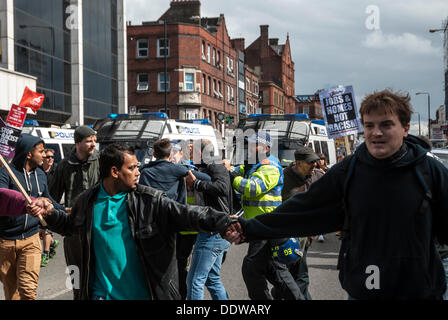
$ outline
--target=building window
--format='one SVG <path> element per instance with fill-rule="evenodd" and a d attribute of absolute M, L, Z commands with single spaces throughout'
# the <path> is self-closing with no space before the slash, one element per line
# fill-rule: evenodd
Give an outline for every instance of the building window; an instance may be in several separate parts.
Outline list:
<path fill-rule="evenodd" d="M 257 94 L 259 93 L 259 90 L 258 83 L 254 82 L 254 93 Z"/>
<path fill-rule="evenodd" d="M 137 91 L 148 91 L 149 89 L 149 78 L 148 74 L 144 73 L 141 74 L 137 74 Z"/>
<path fill-rule="evenodd" d="M 219 97 L 217 90 L 217 82 L 214 78 L 213 83 L 213 89 L 214 97 L 217 98 Z"/>
<path fill-rule="evenodd" d="M 221 59 L 221 53 L 219 50 L 217 53 L 217 65 L 220 70 L 222 68 Z"/>
<path fill-rule="evenodd" d="M 202 93 L 205 93 L 206 91 L 206 76 L 207 75 L 203 74 L 202 79 Z"/>
<path fill-rule="evenodd" d="M 251 82 L 249 78 L 247 76 L 246 78 L 246 89 L 249 93 L 250 92 L 251 84 Z"/>
<path fill-rule="evenodd" d="M 234 102 L 234 88 L 230 86 L 228 86 L 227 89 L 228 102 L 233 104 Z"/>
<path fill-rule="evenodd" d="M 205 60 L 206 60 L 205 49 L 205 41 L 202 41 L 202 59 Z"/>
<path fill-rule="evenodd" d="M 229 57 L 227 57 L 227 71 L 229 74 L 233 74 L 234 72 L 234 63 L 233 59 L 232 59 Z"/>
<path fill-rule="evenodd" d="M 212 78 L 208 77 L 207 88 L 207 94 L 210 95 L 211 89 L 210 91 L 211 85 L 211 79 Z"/>
<path fill-rule="evenodd" d="M 194 89 L 194 74 L 192 73 L 185 73 L 185 87 L 187 91 L 193 91 Z"/>
<path fill-rule="evenodd" d="M 304 106 L 303 109 L 303 113 L 305 114 L 309 114 L 309 106 Z"/>
<path fill-rule="evenodd" d="M 216 65 L 216 50 L 217 49 L 213 48 L 212 63 L 214 65 Z"/>
<path fill-rule="evenodd" d="M 169 56 L 170 54 L 170 50 L 169 46 L 170 44 L 169 39 L 162 39 L 158 39 L 158 48 L 157 53 L 158 51 L 158 57 L 162 57 Z"/>
<path fill-rule="evenodd" d="M 137 40 L 137 57 L 140 58 L 144 58 L 148 57 L 149 48 L 147 39 L 141 39 Z"/>
<path fill-rule="evenodd" d="M 164 92 L 165 90 L 168 91 L 170 90 L 170 75 L 168 72 L 166 75 L 166 80 L 165 77 L 165 73 L 159 73 L 158 76 L 158 91 L 160 91 Z"/>
<path fill-rule="evenodd" d="M 207 62 L 210 63 L 211 55 L 211 48 L 210 43 L 207 47 Z"/>
<path fill-rule="evenodd" d="M 221 86 L 221 82 L 219 80 L 218 83 L 218 94 L 219 98 L 223 99 L 221 98 L 223 98 Z"/>

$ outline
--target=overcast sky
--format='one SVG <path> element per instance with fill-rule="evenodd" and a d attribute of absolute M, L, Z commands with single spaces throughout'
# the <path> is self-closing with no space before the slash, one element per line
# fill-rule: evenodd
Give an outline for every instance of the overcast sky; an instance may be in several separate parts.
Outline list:
<path fill-rule="evenodd" d="M 442 33 L 429 33 L 429 29 L 436 29 L 441 27 L 443 19 L 448 18 L 448 0 L 321 0 L 317 1 L 295 0 L 201 0 L 201 17 L 216 17 L 224 13 L 230 38 L 246 38 L 246 48 L 260 35 L 259 25 L 269 25 L 269 38 L 279 38 L 279 44 L 283 44 L 289 32 L 292 55 L 295 66 L 295 94 L 312 94 L 319 89 L 339 85 L 353 85 L 358 109 L 364 96 L 376 90 L 387 88 L 409 92 L 414 110 L 421 114 L 422 127 L 427 121 L 427 95 L 414 95 L 420 91 L 429 92 L 431 97 L 431 117 L 435 119 L 435 110 L 444 103 L 443 46 Z M 131 20 L 133 25 L 139 24 L 143 21 L 155 21 L 169 8 L 170 0 L 125 0 L 127 15 L 126 20 Z M 412 119 L 417 123 L 417 114 Z"/>

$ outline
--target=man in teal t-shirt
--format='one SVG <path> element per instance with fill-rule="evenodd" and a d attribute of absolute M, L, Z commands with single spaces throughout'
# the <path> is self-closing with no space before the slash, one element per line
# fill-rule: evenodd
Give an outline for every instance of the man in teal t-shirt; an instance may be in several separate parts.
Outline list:
<path fill-rule="evenodd" d="M 105 191 L 101 182 L 99 193 L 94 206 L 92 232 L 92 243 L 95 254 L 93 269 L 94 276 L 90 277 L 89 288 L 95 298 L 109 300 L 145 300 L 149 299 L 148 291 L 139 259 L 137 253 L 135 243 L 131 235 L 127 218 L 126 192 L 122 192 L 111 196 Z"/>
<path fill-rule="evenodd" d="M 138 162 L 133 148 L 125 144 L 109 144 L 102 151 L 100 157 L 100 183 L 81 194 L 76 201 L 70 214 L 54 208 L 49 199 L 43 198 L 35 199 L 26 209 L 34 216 L 43 215 L 52 231 L 65 235 L 73 235 L 75 240 L 68 249 L 70 259 L 68 265 L 77 267 L 78 271 L 75 275 L 80 281 L 73 289 L 75 300 L 137 300 L 141 299 L 162 300 L 172 300 L 181 298 L 177 289 L 177 265 L 175 257 L 175 245 L 176 233 L 181 230 L 208 232 L 218 232 L 230 242 L 238 239 L 241 231 L 237 230 L 236 217 L 230 218 L 227 214 L 209 207 L 191 206 L 183 205 L 166 197 L 161 191 L 138 184 L 139 177 Z"/>

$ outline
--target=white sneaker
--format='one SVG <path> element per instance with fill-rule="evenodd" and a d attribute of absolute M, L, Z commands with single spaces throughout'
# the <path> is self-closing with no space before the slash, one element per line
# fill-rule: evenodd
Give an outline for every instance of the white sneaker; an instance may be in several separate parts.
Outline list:
<path fill-rule="evenodd" d="M 324 242 L 324 239 L 323 235 L 319 235 L 318 240 L 320 242 Z"/>

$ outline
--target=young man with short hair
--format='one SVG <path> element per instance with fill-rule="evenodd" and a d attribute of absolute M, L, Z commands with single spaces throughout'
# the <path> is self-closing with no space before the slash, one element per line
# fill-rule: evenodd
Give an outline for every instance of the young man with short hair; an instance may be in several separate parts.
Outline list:
<path fill-rule="evenodd" d="M 96 132 L 88 126 L 83 125 L 75 129 L 74 135 L 75 147 L 71 152 L 69 157 L 65 158 L 56 166 L 55 173 L 49 184 L 50 195 L 59 203 L 64 195 L 64 206 L 71 208 L 76 197 L 81 193 L 98 182 L 99 176 L 99 170 L 98 153 L 96 150 Z"/>
<path fill-rule="evenodd" d="M 448 244 L 448 169 L 427 154 L 429 147 L 424 141 L 409 135 L 410 121 L 412 112 L 409 95 L 385 90 L 368 95 L 362 102 L 360 110 L 366 142 L 359 146 L 353 155 L 336 164 L 306 192 L 295 195 L 269 214 L 258 216 L 248 221 L 239 219 L 246 239 L 262 239 L 296 235 L 307 236 L 344 230 L 338 265 L 340 283 L 352 299 L 442 299 L 446 284 L 443 266 L 434 242 L 435 237 L 442 244 Z M 432 186 L 428 186 L 425 175 L 429 176 Z"/>

